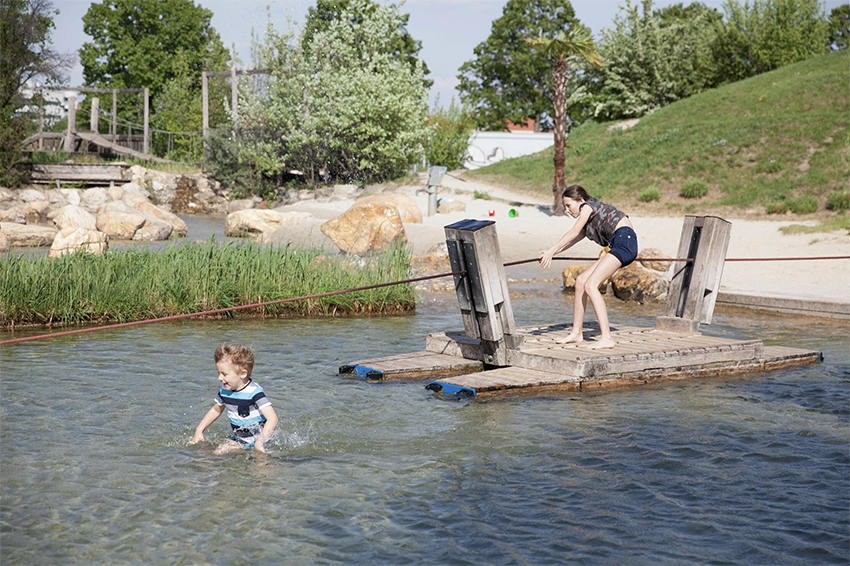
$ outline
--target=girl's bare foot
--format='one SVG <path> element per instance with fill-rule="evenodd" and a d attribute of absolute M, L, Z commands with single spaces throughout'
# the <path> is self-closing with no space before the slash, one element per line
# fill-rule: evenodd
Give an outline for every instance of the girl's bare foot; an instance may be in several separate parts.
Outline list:
<path fill-rule="evenodd" d="M 606 349 L 614 348 L 616 344 L 612 338 L 606 338 L 604 339 L 600 339 L 595 342 L 587 347 L 587 348 L 591 350 Z"/>
<path fill-rule="evenodd" d="M 581 333 L 577 333 L 573 332 L 568 335 L 568 336 L 560 338 L 554 341 L 556 344 L 579 343 L 583 342 L 583 336 Z"/>

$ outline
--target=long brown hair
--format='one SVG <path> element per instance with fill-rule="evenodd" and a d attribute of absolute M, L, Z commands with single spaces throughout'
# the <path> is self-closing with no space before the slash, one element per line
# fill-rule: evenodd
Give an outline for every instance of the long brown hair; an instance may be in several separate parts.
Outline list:
<path fill-rule="evenodd" d="M 563 191 L 562 198 L 569 198 L 576 201 L 581 200 L 586 202 L 591 198 L 584 188 L 578 185 L 570 185 Z"/>

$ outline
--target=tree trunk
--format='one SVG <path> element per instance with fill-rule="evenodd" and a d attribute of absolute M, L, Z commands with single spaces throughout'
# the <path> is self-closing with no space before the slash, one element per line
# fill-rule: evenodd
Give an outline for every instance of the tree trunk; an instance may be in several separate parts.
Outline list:
<path fill-rule="evenodd" d="M 569 79 L 568 61 L 564 58 L 559 58 L 554 64 L 552 69 L 553 81 L 553 107 L 554 113 L 553 117 L 554 133 L 554 179 L 552 188 L 554 200 L 553 213 L 557 216 L 565 215 L 562 197 L 563 192 L 566 187 L 565 178 L 565 152 L 566 130 L 566 96 Z"/>

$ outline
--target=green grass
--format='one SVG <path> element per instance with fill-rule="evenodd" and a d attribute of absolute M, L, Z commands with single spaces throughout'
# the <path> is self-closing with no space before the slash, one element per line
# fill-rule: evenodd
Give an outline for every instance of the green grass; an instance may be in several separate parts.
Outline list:
<path fill-rule="evenodd" d="M 222 244 L 212 239 L 203 243 L 174 245 L 159 251 L 136 249 L 108 252 L 100 256 L 82 253 L 53 258 L 8 254 L 0 260 L 0 326 L 10 328 L 20 325 L 44 324 L 48 325 L 119 322 L 148 319 L 315 294 L 406 279 L 410 273 L 410 250 L 406 247 L 395 247 L 365 260 L 362 266 L 355 265 L 341 255 L 323 255 L 322 250 L 237 243 Z M 306 300 L 229 313 L 224 316 L 329 316 L 361 314 L 384 314 L 408 312 L 416 309 L 412 284 L 406 284 L 315 299 Z"/>
<path fill-rule="evenodd" d="M 609 123 L 586 123 L 571 132 L 567 141 L 566 160 L 567 184 L 581 184 L 590 194 L 622 206 L 648 212 L 678 211 L 690 206 L 699 211 L 732 215 L 761 212 L 770 204 L 810 196 L 818 201 L 818 215 L 835 214 L 826 210 L 828 195 L 849 189 L 850 164 L 850 53 L 845 50 L 804 61 L 766 74 L 696 95 L 668 106 L 642 118 L 634 128 L 608 131 Z M 553 177 L 552 148 L 534 155 L 506 160 L 465 174 L 466 176 L 521 192 L 551 195 Z M 679 195 L 683 185 L 701 179 L 708 188 L 707 197 L 695 202 Z M 640 194 L 649 187 L 658 187 L 662 197 L 655 201 L 641 201 Z"/>
<path fill-rule="evenodd" d="M 825 233 L 840 230 L 846 230 L 850 235 L 850 217 L 843 216 L 841 217 L 834 217 L 823 220 L 814 226 L 810 226 L 795 224 L 779 228 L 785 234 L 800 234 Z"/>

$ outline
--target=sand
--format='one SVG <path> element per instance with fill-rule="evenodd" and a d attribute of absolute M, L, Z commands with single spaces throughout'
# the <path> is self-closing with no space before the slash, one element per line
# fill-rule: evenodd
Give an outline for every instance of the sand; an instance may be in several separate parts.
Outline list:
<path fill-rule="evenodd" d="M 444 226 L 466 218 L 495 220 L 503 258 L 507 262 L 537 257 L 539 252 L 555 243 L 571 226 L 573 218 L 552 216 L 548 199 L 516 194 L 489 185 L 456 179 L 446 176 L 439 197 L 463 201 L 466 211 L 427 217 L 428 195 L 411 188 L 403 190 L 416 201 L 423 213 L 423 224 L 405 224 L 405 230 L 415 255 L 423 255 L 431 247 L 445 240 Z M 746 262 L 726 262 L 722 276 L 720 291 L 750 295 L 850 303 L 850 260 Z M 777 221 L 732 219 L 732 233 L 727 258 L 850 256 L 850 235 L 843 231 L 798 235 L 786 235 L 779 231 L 782 226 L 808 223 L 787 219 Z M 310 212 L 314 217 L 288 227 L 287 239 L 325 245 L 330 249 L 334 246 L 319 230 L 321 224 L 347 210 L 353 202 L 344 200 L 324 203 L 306 201 L 285 207 L 285 209 Z M 630 214 L 642 248 L 656 248 L 668 257 L 675 257 L 682 228 L 683 217 L 658 217 Z M 565 262 L 557 262 L 546 271 L 535 264 L 524 265 L 522 277 L 558 278 Z M 599 252 L 598 245 L 586 240 L 561 255 L 596 257 Z M 492 200 L 474 199 L 475 191 L 490 194 Z M 512 208 L 519 213 L 512 219 L 507 212 Z"/>

